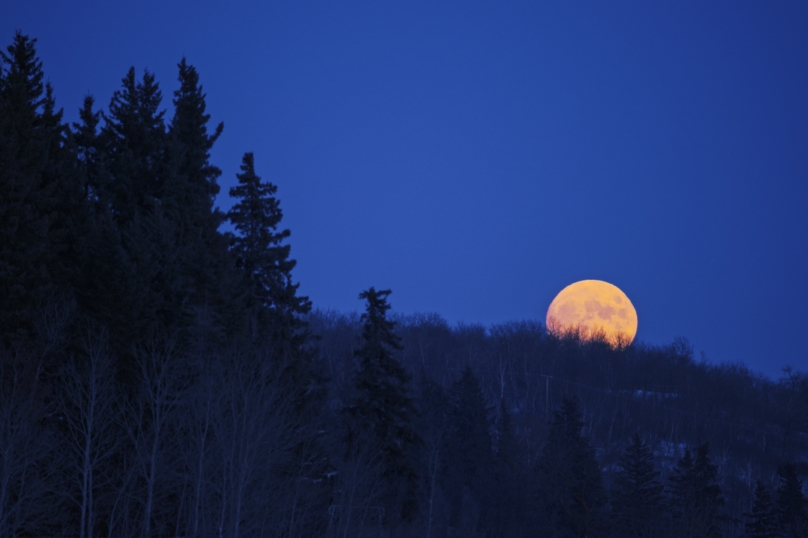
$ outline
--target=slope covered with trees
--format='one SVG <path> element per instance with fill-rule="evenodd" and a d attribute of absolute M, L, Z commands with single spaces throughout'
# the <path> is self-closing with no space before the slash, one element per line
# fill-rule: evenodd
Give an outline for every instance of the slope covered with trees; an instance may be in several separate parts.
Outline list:
<path fill-rule="evenodd" d="M 178 65 L 178 83 L 167 111 L 155 76 L 129 68 L 105 110 L 89 95 L 80 105 L 78 123 L 66 125 L 31 38 L 18 33 L 3 53 L 0 74 L 0 536 L 219 536 L 349 537 L 558 536 L 806 536 L 808 520 L 804 483 L 808 450 L 808 375 L 788 369 L 776 382 L 736 364 L 713 365 L 697 360 L 685 339 L 660 348 L 639 343 L 613 350 L 606 342 L 553 337 L 538 323 L 451 327 L 437 315 L 391 315 L 390 291 L 371 287 L 359 294 L 363 315 L 318 311 L 299 292 L 276 185 L 259 177 L 256 155 L 245 152 L 227 215 L 214 207 L 221 172 L 209 158 L 224 125 L 211 126 L 199 73 L 183 58 Z M 228 219 L 234 233 L 219 230 Z"/>

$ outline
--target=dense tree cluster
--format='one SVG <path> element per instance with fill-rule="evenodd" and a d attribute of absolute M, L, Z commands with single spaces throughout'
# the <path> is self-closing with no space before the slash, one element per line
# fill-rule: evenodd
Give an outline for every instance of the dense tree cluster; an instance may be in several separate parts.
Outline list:
<path fill-rule="evenodd" d="M 808 376 L 788 369 L 780 382 L 754 375 L 742 366 L 696 362 L 685 339 L 661 348 L 635 344 L 614 349 L 605 342 L 553 336 L 537 323 L 450 327 L 436 315 L 391 316 L 388 290 L 367 289 L 358 296 L 366 308 L 362 316 L 318 311 L 299 292 L 276 186 L 257 175 L 254 153 L 245 152 L 228 214 L 214 207 L 221 171 L 210 162 L 210 152 L 224 126 L 211 127 L 197 70 L 182 58 L 169 117 L 155 76 L 129 69 L 105 111 L 86 96 L 77 123 L 66 125 L 36 54 L 35 41 L 18 32 L 2 56 L 0 75 L 0 536 L 219 537 L 257 536 L 390 537 L 808 537 L 808 509 L 803 480 L 808 443 Z M 234 233 L 219 230 L 229 220 Z"/>

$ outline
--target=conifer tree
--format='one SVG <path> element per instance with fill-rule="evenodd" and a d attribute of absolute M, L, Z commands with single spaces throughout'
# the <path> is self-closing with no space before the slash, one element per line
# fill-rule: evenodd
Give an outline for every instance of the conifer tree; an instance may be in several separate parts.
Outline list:
<path fill-rule="evenodd" d="M 366 311 L 362 316 L 363 327 L 361 347 L 355 352 L 360 364 L 353 380 L 353 397 L 344 411 L 348 418 L 347 452 L 349 457 L 363 449 L 367 443 L 378 451 L 385 489 L 381 496 L 387 507 L 386 512 L 394 523 L 397 517 L 407 522 L 414 517 L 417 509 L 416 495 L 419 478 L 413 459 L 413 450 L 423 442 L 413 426 L 417 413 L 413 400 L 409 393 L 410 376 L 393 356 L 393 351 L 401 349 L 400 339 L 394 332 L 395 323 L 387 318 L 389 289 L 377 291 L 372 287 L 360 294 L 359 298 L 367 301 Z"/>
<path fill-rule="evenodd" d="M 169 171 L 167 159 L 166 134 L 163 111 L 159 110 L 162 99 L 162 94 L 153 74 L 145 72 L 141 82 L 137 82 L 133 66 L 122 80 L 122 89 L 115 91 L 109 106 L 109 114 L 102 132 L 104 148 L 109 164 L 112 205 L 117 220 L 122 225 L 132 222 L 136 215 L 150 215 L 158 204 Z"/>
<path fill-rule="evenodd" d="M 493 462 L 490 409 L 486 402 L 479 380 L 468 365 L 460 377 L 452 386 L 449 394 L 451 403 L 449 412 L 450 438 L 455 444 L 452 459 L 460 466 L 460 470 L 465 480 L 474 480 L 481 477 L 491 466 Z"/>
<path fill-rule="evenodd" d="M 216 180 L 221 174 L 221 170 L 209 162 L 211 148 L 223 131 L 223 123 L 219 123 L 212 134 L 208 133 L 207 124 L 211 117 L 206 112 L 206 102 L 196 69 L 183 58 L 178 65 L 180 88 L 174 92 L 175 113 L 171 121 L 168 133 L 175 173 L 170 176 L 164 192 L 164 205 L 177 225 L 181 243 L 202 249 L 210 248 L 212 242 L 216 241 L 219 235 L 217 231 L 225 217 L 214 206 L 215 197 L 220 190 Z"/>
<path fill-rule="evenodd" d="M 102 112 L 93 110 L 95 100 L 90 94 L 84 97 L 82 108 L 78 111 L 80 122 L 72 124 L 72 138 L 81 175 L 85 198 L 94 203 L 96 212 L 109 208 L 109 189 L 108 178 L 105 173 L 98 130 L 102 116 Z"/>
<path fill-rule="evenodd" d="M 663 527 L 662 523 L 664 506 L 663 487 L 658 478 L 660 473 L 654 470 L 653 453 L 636 432 L 620 461 L 621 468 L 617 475 L 611 500 L 614 529 L 619 536 L 643 538 L 661 536 Z"/>
<path fill-rule="evenodd" d="M 549 536 L 593 536 L 604 527 L 602 511 L 606 501 L 601 472 L 594 450 L 582 433 L 583 423 L 581 415 L 575 402 L 565 398 L 560 409 L 554 411 L 548 438 L 543 447 L 537 465 L 537 484 L 542 513 L 549 527 L 546 531 Z"/>
<path fill-rule="evenodd" d="M 134 358 L 131 352 L 136 339 L 156 328 L 165 333 L 181 336 L 191 321 L 191 314 L 186 307 L 192 288 L 184 268 L 189 265 L 187 252 L 179 237 L 177 223 L 166 200 L 178 173 L 168 140 L 161 103 L 162 94 L 153 74 L 145 72 L 141 81 L 136 81 L 134 68 L 130 68 L 122 82 L 122 88 L 114 93 L 100 138 L 100 146 L 108 178 L 108 191 L 98 194 L 101 199 L 108 201 L 116 231 L 102 230 L 101 237 L 107 242 L 120 245 L 120 254 L 104 261 L 123 265 L 111 271 L 124 280 L 117 283 L 130 297 L 109 311 L 111 318 L 99 320 L 110 327 L 112 345 L 119 353 L 122 370 L 134 372 Z"/>
<path fill-rule="evenodd" d="M 745 538 L 778 538 L 779 534 L 777 514 L 775 508 L 768 490 L 759 479 L 756 484 L 754 501 L 751 514 L 744 514 L 748 520 L 745 524 Z"/>
<path fill-rule="evenodd" d="M 209 307 L 223 325 L 231 325 L 228 319 L 238 316 L 232 311 L 242 306 L 237 282 L 234 277 L 227 238 L 217 230 L 226 217 L 213 205 L 219 190 L 217 180 L 222 171 L 210 163 L 210 151 L 223 130 L 223 123 L 219 123 L 211 134 L 207 131 L 210 115 L 206 113 L 206 102 L 196 69 L 183 58 L 178 65 L 180 87 L 174 93 L 175 113 L 168 129 L 168 140 L 171 157 L 172 173 L 167 175 L 163 196 L 162 208 L 173 223 L 177 247 L 182 250 L 181 273 L 184 284 L 188 289 L 187 309 L 201 309 Z"/>
<path fill-rule="evenodd" d="M 724 502 L 720 487 L 716 482 L 717 467 L 709 462 L 709 445 L 705 443 L 696 447 L 696 457 L 694 460 L 689 449 L 679 461 L 670 480 L 673 527 L 679 536 L 691 538 L 701 537 L 708 538 L 720 536 L 721 507 Z"/>
<path fill-rule="evenodd" d="M 108 327 L 114 334 L 113 347 L 119 348 L 123 341 L 130 341 L 119 337 L 130 327 L 130 314 L 139 310 L 137 303 L 141 293 L 134 293 L 124 284 L 134 282 L 135 267 L 129 263 L 121 242 L 121 232 L 114 219 L 109 175 L 106 165 L 105 153 L 99 128 L 103 115 L 102 110 L 94 110 L 95 99 L 87 94 L 79 111 L 79 121 L 72 124 L 71 139 L 83 193 L 88 209 L 86 230 L 79 239 L 79 271 L 77 276 L 76 297 L 82 314 Z"/>
<path fill-rule="evenodd" d="M 212 134 L 208 133 L 207 125 L 211 117 L 206 112 L 206 97 L 199 82 L 199 76 L 195 68 L 183 58 L 178 65 L 180 88 L 174 92 L 173 102 L 175 110 L 169 129 L 169 135 L 178 153 L 179 171 L 184 180 L 183 185 L 187 189 L 180 200 L 189 206 L 186 210 L 196 214 L 191 215 L 199 220 L 191 222 L 199 227 L 212 217 L 214 200 L 220 189 L 216 180 L 221 174 L 221 170 L 209 162 L 211 149 L 223 130 L 223 123 L 219 123 Z M 219 222 L 213 221 L 218 228 Z"/>
<path fill-rule="evenodd" d="M 77 234 L 71 223 L 71 213 L 77 212 L 80 194 L 65 146 L 65 127 L 62 123 L 62 110 L 56 111 L 52 86 L 43 83 L 42 63 L 36 55 L 35 40 L 17 32 L 6 53 L 0 51 L 0 203 L 0 295 L 3 299 L 0 309 L 0 322 L 4 336 L 30 334 L 32 312 L 54 293 L 69 294 L 71 251 Z"/>
<path fill-rule="evenodd" d="M 779 523 L 782 535 L 787 538 L 801 538 L 808 535 L 808 501 L 802 491 L 803 485 L 798 475 L 796 466 L 790 462 L 781 466 L 778 470 L 779 483 L 778 488 L 777 508 Z"/>
<path fill-rule="evenodd" d="M 449 392 L 450 405 L 448 416 L 449 437 L 447 450 L 445 456 L 446 477 L 444 486 L 450 498 L 451 505 L 450 524 L 455 527 L 460 526 L 460 519 L 462 515 L 468 516 L 470 512 L 477 516 L 488 517 L 488 507 L 487 498 L 494 481 L 494 461 L 492 447 L 490 409 L 486 402 L 479 380 L 468 365 L 460 377 L 452 386 Z M 469 506 L 463 503 L 466 498 L 472 500 L 476 506 Z M 464 529 L 470 533 L 472 529 Z"/>
<path fill-rule="evenodd" d="M 253 153 L 249 152 L 242 157 L 241 174 L 237 174 L 239 185 L 230 189 L 230 196 L 238 200 L 227 215 L 238 233 L 232 238 L 231 248 L 237 259 L 237 265 L 243 272 L 249 284 L 251 309 L 260 323 L 267 317 L 275 331 L 281 330 L 281 340 L 291 340 L 303 325 L 298 316 L 309 312 L 311 304 L 307 297 L 297 295 L 298 284 L 293 284 L 291 273 L 296 264 L 295 260 L 289 258 L 290 246 L 282 243 L 291 235 L 289 229 L 277 230 L 283 215 L 276 197 L 277 188 L 274 184 L 263 182 L 255 172 Z"/>
<path fill-rule="evenodd" d="M 501 536 L 517 536 L 519 528 L 524 528 L 528 487 L 525 464 L 522 450 L 517 437 L 511 413 L 504 397 L 500 401 L 499 411 L 495 425 L 496 440 L 495 465 L 496 477 L 495 481 L 496 489 L 491 504 L 495 511 L 494 520 L 494 534 Z"/>

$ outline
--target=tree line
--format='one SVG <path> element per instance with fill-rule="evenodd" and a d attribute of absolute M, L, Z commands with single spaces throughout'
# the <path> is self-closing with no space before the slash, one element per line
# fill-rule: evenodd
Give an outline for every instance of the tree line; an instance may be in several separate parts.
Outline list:
<path fill-rule="evenodd" d="M 65 123 L 35 49 L 36 40 L 17 32 L 1 57 L 0 86 L 0 536 L 319 536 L 330 537 L 387 536 L 806 536 L 808 524 L 802 478 L 808 434 L 808 375 L 788 369 L 780 381 L 770 381 L 740 366 L 698 363 L 685 339 L 662 348 L 639 344 L 613 349 L 605 342 L 553 336 L 537 323 L 450 327 L 438 315 L 397 316 L 390 313 L 389 290 L 369 288 L 358 294 L 365 307 L 362 316 L 314 310 L 291 276 L 294 268 L 276 186 L 257 175 L 254 153 L 244 153 L 230 211 L 223 213 L 214 205 L 221 171 L 210 162 L 210 152 L 224 125 L 211 126 L 198 71 L 183 58 L 167 118 L 159 85 L 152 73 L 128 70 L 104 111 L 87 95 L 75 123 Z M 220 231 L 227 220 L 234 232 Z"/>

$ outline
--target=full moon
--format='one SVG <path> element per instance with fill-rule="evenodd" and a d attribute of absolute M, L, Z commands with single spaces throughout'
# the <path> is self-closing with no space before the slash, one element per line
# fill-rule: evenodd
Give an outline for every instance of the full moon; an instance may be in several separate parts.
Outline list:
<path fill-rule="evenodd" d="M 561 336 L 571 331 L 578 331 L 582 338 L 587 339 L 598 338 L 601 334 L 612 347 L 620 347 L 630 344 L 636 335 L 638 323 L 637 313 L 627 296 L 616 286 L 600 280 L 583 280 L 565 287 L 555 298 L 549 306 L 546 317 L 546 328 L 554 335 Z"/>

